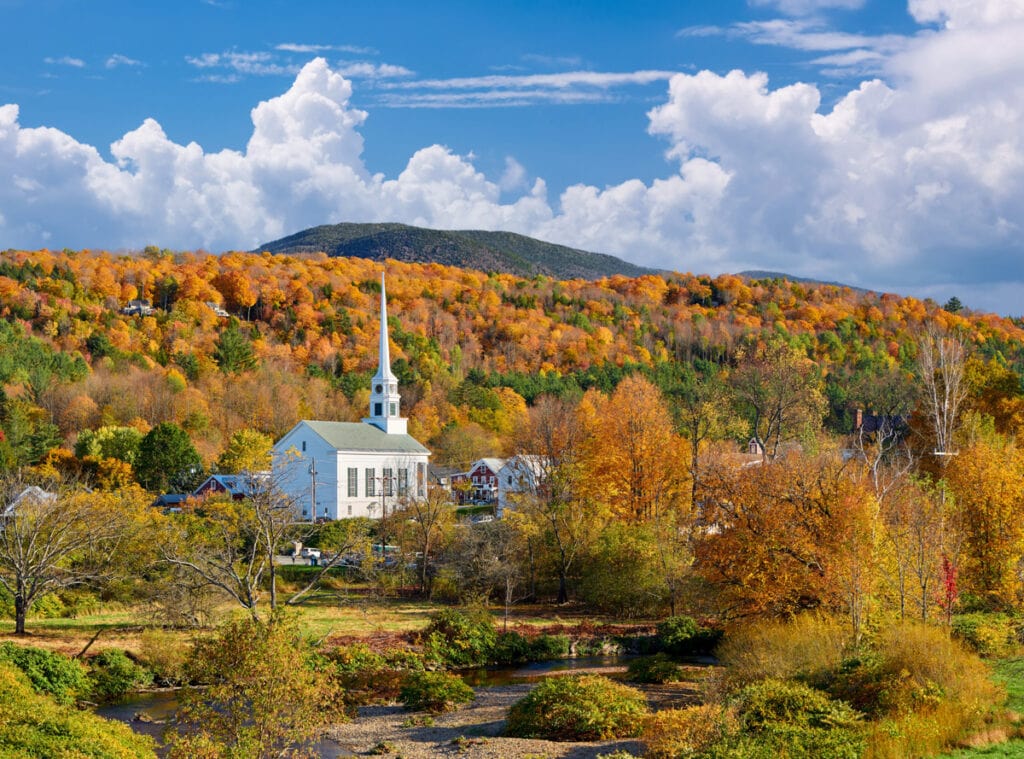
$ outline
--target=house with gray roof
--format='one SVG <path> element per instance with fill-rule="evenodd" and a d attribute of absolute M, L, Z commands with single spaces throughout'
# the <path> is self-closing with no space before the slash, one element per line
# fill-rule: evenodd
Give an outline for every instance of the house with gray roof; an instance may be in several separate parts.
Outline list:
<path fill-rule="evenodd" d="M 272 451 L 275 484 L 296 506 L 298 518 L 311 520 L 356 517 L 380 518 L 407 500 L 426 497 L 430 451 L 407 433 L 407 419 L 401 417 L 397 377 L 391 372 L 387 325 L 385 284 L 381 277 L 379 367 L 371 382 L 369 416 L 358 422 L 302 420 L 278 441 Z"/>

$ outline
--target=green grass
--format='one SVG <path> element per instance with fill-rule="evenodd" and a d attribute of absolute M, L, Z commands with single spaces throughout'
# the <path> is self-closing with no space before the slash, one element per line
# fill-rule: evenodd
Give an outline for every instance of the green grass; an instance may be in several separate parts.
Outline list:
<path fill-rule="evenodd" d="M 1005 686 L 1007 693 L 1006 709 L 1024 715 L 1024 658 L 1015 658 L 995 661 L 993 679 Z M 1024 759 L 1024 739 L 1016 738 L 1005 742 L 977 748 L 962 749 L 942 755 L 936 759 Z"/>
<path fill-rule="evenodd" d="M 980 748 L 964 749 L 942 755 L 935 759 L 1024 759 L 1024 740 L 1016 739 L 1004 743 L 996 744 Z"/>
<path fill-rule="evenodd" d="M 1024 658 L 999 660 L 995 665 L 995 679 L 1006 687 L 1008 695 L 1006 706 L 1010 710 L 1024 714 Z"/>

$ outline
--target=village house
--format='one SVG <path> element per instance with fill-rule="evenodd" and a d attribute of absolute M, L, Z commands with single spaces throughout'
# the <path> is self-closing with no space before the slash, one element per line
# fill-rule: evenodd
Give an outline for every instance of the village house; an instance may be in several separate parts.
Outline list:
<path fill-rule="evenodd" d="M 496 503 L 498 490 L 498 472 L 504 465 L 506 460 L 502 458 L 484 458 L 473 462 L 467 472 L 451 475 L 452 492 L 460 504 L 472 503 L 491 504 Z"/>
<path fill-rule="evenodd" d="M 543 495 L 546 481 L 549 459 L 540 455 L 518 454 L 506 461 L 497 474 L 497 517 L 501 517 L 506 509 L 516 507 L 516 498 L 526 495 Z"/>
<path fill-rule="evenodd" d="M 206 498 L 221 495 L 227 495 L 233 500 L 241 500 L 253 496 L 257 491 L 266 486 L 269 475 L 269 472 L 255 472 L 253 473 L 231 474 L 215 474 L 210 476 L 192 492 L 191 497 L 196 498 Z"/>

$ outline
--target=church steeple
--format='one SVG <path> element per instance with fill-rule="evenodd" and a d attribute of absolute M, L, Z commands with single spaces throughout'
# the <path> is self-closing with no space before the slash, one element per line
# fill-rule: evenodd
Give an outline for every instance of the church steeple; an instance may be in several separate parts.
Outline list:
<path fill-rule="evenodd" d="M 382 272 L 381 283 L 379 357 L 379 364 L 377 372 L 372 379 L 370 399 L 370 414 L 363 421 L 379 428 L 389 434 L 407 434 L 407 420 L 400 416 L 400 400 L 397 377 L 391 372 L 386 301 L 385 279 Z"/>

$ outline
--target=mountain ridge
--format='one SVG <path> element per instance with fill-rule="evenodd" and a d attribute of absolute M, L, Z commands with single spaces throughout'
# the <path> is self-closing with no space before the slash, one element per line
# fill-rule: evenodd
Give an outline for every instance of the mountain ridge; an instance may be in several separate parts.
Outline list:
<path fill-rule="evenodd" d="M 514 233 L 479 230 L 438 230 L 396 223 L 340 223 L 312 227 L 264 244 L 253 251 L 286 254 L 322 252 L 331 257 L 356 257 L 380 261 L 388 258 L 411 263 L 435 263 L 524 276 L 546 275 L 559 279 L 577 279 L 594 280 L 618 274 L 631 277 L 660 273 L 655 269 L 639 266 L 610 255 L 581 250 Z"/>

